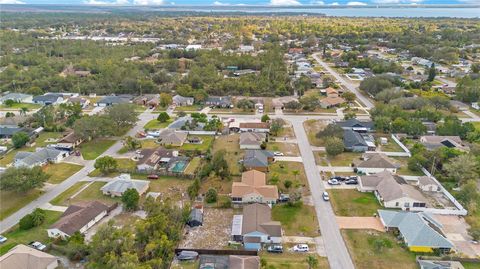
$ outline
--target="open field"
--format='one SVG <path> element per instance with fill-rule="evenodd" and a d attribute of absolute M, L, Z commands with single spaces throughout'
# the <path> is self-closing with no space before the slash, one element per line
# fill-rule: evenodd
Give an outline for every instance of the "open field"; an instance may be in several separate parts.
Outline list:
<path fill-rule="evenodd" d="M 132 173 L 136 171 L 136 162 L 128 158 L 114 158 L 117 162 L 118 166 L 116 171 L 110 173 L 104 174 L 98 169 L 93 170 L 93 171 L 88 174 L 91 177 L 98 177 L 102 176 L 107 177 L 113 177 L 117 176 L 121 173 Z"/>
<path fill-rule="evenodd" d="M 10 191 L 0 190 L 0 220 L 2 220 L 15 212 L 21 208 L 37 198 L 43 193 L 41 190 L 33 189 L 26 193 L 20 194 L 14 191 Z"/>
<path fill-rule="evenodd" d="M 309 187 L 304 170 L 303 163 L 295 162 L 284 162 L 278 161 L 273 163 L 269 167 L 269 172 L 267 175 L 267 182 L 270 184 L 276 184 L 280 191 L 286 191 L 284 184 L 285 180 L 289 180 L 293 183 L 291 188 L 303 188 L 303 194 L 308 196 L 309 192 Z"/>
<path fill-rule="evenodd" d="M 176 199 L 182 199 L 182 193 L 186 193 L 187 188 L 192 182 L 192 180 L 188 179 L 173 177 L 165 177 L 163 176 L 156 180 L 151 180 L 150 183 L 148 192 L 161 192 L 161 199 L 168 197 Z"/>
<path fill-rule="evenodd" d="M 269 142 L 266 149 L 269 150 L 273 151 L 277 151 L 281 152 L 285 154 L 285 156 L 298 156 L 300 155 L 299 150 L 297 144 L 291 143 L 273 142 Z"/>
<path fill-rule="evenodd" d="M 418 268 L 415 259 L 415 254 L 409 252 L 401 247 L 393 235 L 386 233 L 382 233 L 371 230 L 342 230 L 341 232 L 357 269 L 382 269 L 386 268 L 407 269 L 414 269 Z M 383 245 L 383 247 L 379 247 L 379 245 Z"/>
<path fill-rule="evenodd" d="M 82 143 L 79 148 L 82 155 L 85 160 L 94 160 L 109 148 L 117 141 L 113 140 L 109 140 L 97 139 L 99 140 L 94 140 Z"/>
<path fill-rule="evenodd" d="M 354 189 L 330 189 L 328 191 L 330 195 L 331 202 L 335 215 L 342 216 L 373 216 L 382 206 L 378 202 L 374 194 L 372 193 L 366 193 L 360 192 Z"/>
<path fill-rule="evenodd" d="M 65 191 L 50 201 L 50 202 L 52 205 L 56 205 L 65 206 L 69 204 L 68 201 L 69 198 L 76 193 L 84 186 L 89 183 L 87 182 L 78 182 L 73 185 L 73 186 L 69 188 Z"/>
<path fill-rule="evenodd" d="M 281 222 L 282 228 L 287 236 L 303 236 L 314 237 L 319 236 L 319 230 L 318 223 L 314 207 L 306 205 L 296 206 L 289 206 L 286 204 L 278 204 L 273 207 L 272 212 L 272 219 Z"/>
<path fill-rule="evenodd" d="M 329 162 L 330 162 L 332 166 L 351 166 L 354 160 L 359 160 L 362 154 L 361 153 L 349 152 L 344 152 L 334 157 L 330 156 L 327 157 L 327 158 Z"/>
<path fill-rule="evenodd" d="M 48 237 L 46 230 L 49 227 L 59 219 L 62 214 L 61 212 L 51 211 L 46 211 L 46 217 L 44 223 L 41 225 L 28 230 L 20 230 L 17 225 L 9 232 L 2 235 L 8 238 L 8 241 L 1 245 L 0 246 L 0 255 L 2 255 L 12 248 L 18 244 L 23 244 L 28 245 L 32 241 L 38 241 L 45 244 L 50 241 L 51 241 Z"/>
<path fill-rule="evenodd" d="M 313 120 L 308 120 L 304 122 L 304 127 L 308 137 L 308 139 L 311 145 L 316 146 L 323 146 L 323 144 L 322 140 L 316 137 L 317 133 L 322 130 L 326 127 L 326 123 L 322 122 L 324 121 L 317 120 L 311 119 Z"/>
<path fill-rule="evenodd" d="M 228 163 L 230 171 L 233 176 L 239 176 L 241 173 L 241 165 L 237 162 L 242 159 L 244 154 L 243 150 L 240 150 L 239 143 L 239 134 L 231 134 L 233 135 L 221 136 L 214 140 L 212 151 L 213 154 L 218 151 L 223 149 L 227 152 L 224 158 Z"/>
<path fill-rule="evenodd" d="M 265 252 L 261 252 L 260 257 L 265 260 L 267 264 L 266 268 L 270 268 L 269 266 L 274 266 L 271 268 L 281 269 L 310 269 L 308 263 L 306 262 L 307 254 L 299 253 L 283 252 L 285 253 L 279 254 L 269 253 Z M 329 267 L 327 258 L 316 256 L 319 262 L 317 269 L 328 269 Z"/>
<path fill-rule="evenodd" d="M 48 180 L 48 183 L 57 184 L 62 182 L 83 168 L 83 167 L 84 166 L 67 163 L 58 163 L 54 164 L 49 164 L 43 167 L 43 171 L 51 176 Z"/>

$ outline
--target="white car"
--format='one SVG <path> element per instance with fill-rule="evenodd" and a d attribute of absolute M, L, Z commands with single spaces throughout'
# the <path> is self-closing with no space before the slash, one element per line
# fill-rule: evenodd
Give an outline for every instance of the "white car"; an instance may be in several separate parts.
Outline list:
<path fill-rule="evenodd" d="M 47 246 L 37 241 L 33 242 L 32 241 L 29 245 L 36 249 L 41 251 L 45 250 Z"/>
<path fill-rule="evenodd" d="M 323 192 L 322 197 L 324 201 L 329 201 L 330 200 L 328 192 Z"/>
<path fill-rule="evenodd" d="M 276 151 L 274 152 L 274 156 L 284 156 L 284 153 Z"/>
<path fill-rule="evenodd" d="M 296 252 L 309 252 L 309 246 L 306 244 L 298 244 L 293 247 L 293 251 Z"/>
<path fill-rule="evenodd" d="M 340 185 L 341 183 L 336 179 L 330 179 L 326 182 L 330 185 Z"/>
<path fill-rule="evenodd" d="M 0 244 L 1 244 L 7 241 L 7 238 L 1 235 L 0 236 Z"/>

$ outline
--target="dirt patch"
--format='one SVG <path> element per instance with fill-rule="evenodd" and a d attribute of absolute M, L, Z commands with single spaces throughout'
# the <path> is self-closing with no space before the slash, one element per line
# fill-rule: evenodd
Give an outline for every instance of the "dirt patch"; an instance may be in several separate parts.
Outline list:
<path fill-rule="evenodd" d="M 203 226 L 191 228 L 187 226 L 184 231 L 184 237 L 180 245 L 181 248 L 190 248 L 213 249 L 223 249 L 227 247 L 231 234 L 231 224 L 234 213 L 233 209 L 223 209 L 205 208 L 204 213 Z"/>
<path fill-rule="evenodd" d="M 379 218 L 373 217 L 341 217 L 337 216 L 336 218 L 340 229 L 371 229 L 376 230 L 382 232 L 386 231 L 385 230 Z"/>

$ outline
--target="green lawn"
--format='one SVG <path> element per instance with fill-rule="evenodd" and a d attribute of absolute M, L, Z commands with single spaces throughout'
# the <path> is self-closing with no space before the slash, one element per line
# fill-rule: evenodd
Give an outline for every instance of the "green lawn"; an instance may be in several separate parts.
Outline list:
<path fill-rule="evenodd" d="M 37 109 L 41 107 L 42 106 L 38 104 L 26 103 L 15 103 L 11 106 L 0 105 L 0 110 L 19 110 L 23 107 L 25 107 L 31 110 Z"/>
<path fill-rule="evenodd" d="M 477 130 L 480 130 L 480 122 L 471 122 Z"/>
<path fill-rule="evenodd" d="M 54 205 L 64 206 L 68 205 L 68 201 L 67 201 L 70 197 L 76 193 L 84 186 L 89 182 L 78 182 L 73 185 L 73 186 L 69 188 L 65 191 L 50 201 L 51 204 Z"/>
<path fill-rule="evenodd" d="M 303 236 L 314 237 L 319 235 L 319 231 L 318 222 L 315 211 L 314 207 L 305 205 L 297 206 L 298 207 L 289 206 L 286 204 L 278 204 L 273 207 L 272 212 L 272 219 L 281 222 L 282 228 L 287 236 Z"/>
<path fill-rule="evenodd" d="M 401 166 L 401 168 L 397 169 L 397 174 L 399 175 L 418 176 L 423 176 L 424 174 L 420 171 L 413 171 L 408 168 L 408 157 L 390 157 L 398 162 Z"/>
<path fill-rule="evenodd" d="M 84 166 L 67 163 L 58 163 L 54 164 L 47 164 L 49 165 L 43 167 L 43 171 L 50 175 L 50 179 L 49 177 L 48 183 L 57 184 L 62 182 L 83 168 L 83 167 Z"/>
<path fill-rule="evenodd" d="M 476 269 L 480 268 L 480 263 L 468 262 L 462 262 L 461 264 L 463 265 L 465 269 Z"/>
<path fill-rule="evenodd" d="M 190 106 L 181 106 L 175 107 L 175 112 L 185 111 L 183 112 L 190 111 L 188 112 L 192 111 L 196 112 L 201 110 L 204 107 L 200 105 L 192 105 Z"/>
<path fill-rule="evenodd" d="M 303 187 L 303 194 L 307 195 L 309 193 L 309 189 L 307 179 L 305 175 L 303 163 L 295 162 L 284 162 L 278 161 L 269 165 L 269 172 L 267 175 L 267 181 L 271 184 L 276 184 L 281 191 L 289 191 L 284 187 L 284 182 L 289 179 L 293 184 L 291 188 L 296 188 Z M 299 173 L 296 176 L 295 173 Z"/>
<path fill-rule="evenodd" d="M 372 230 L 341 230 L 341 232 L 357 269 L 382 269 L 386 268 L 405 269 L 414 269 L 418 268 L 415 259 L 415 255 L 400 246 L 393 235 Z M 375 247 L 375 246 L 383 245 L 383 247 Z"/>
<path fill-rule="evenodd" d="M 366 193 L 360 192 L 356 190 L 346 189 L 331 189 L 327 191 L 330 193 L 331 202 L 332 206 L 336 215 L 341 216 L 373 216 L 381 206 L 373 193 Z"/>
<path fill-rule="evenodd" d="M 35 139 L 35 146 L 38 147 L 45 147 L 46 145 L 56 143 L 56 139 L 57 140 L 63 137 L 63 133 L 57 132 L 44 132 L 40 133 L 38 138 Z"/>
<path fill-rule="evenodd" d="M 327 158 L 330 162 L 332 166 L 351 166 L 352 162 L 355 160 L 361 159 L 360 158 L 362 154 L 360 153 L 348 152 L 344 152 L 334 157 L 328 156 Z"/>
<path fill-rule="evenodd" d="M 216 151 L 224 149 L 227 152 L 224 158 L 228 163 L 231 174 L 235 176 L 239 176 L 241 174 L 240 169 L 241 171 L 241 165 L 237 162 L 242 159 L 243 159 L 244 151 L 239 149 L 239 134 L 232 134 L 234 135 L 221 136 L 214 140 L 212 149 L 212 153 L 215 153 Z"/>
<path fill-rule="evenodd" d="M 264 251 L 260 253 L 261 260 L 262 258 L 267 262 L 267 266 L 264 268 L 287 269 L 310 269 L 307 262 L 306 263 L 307 254 L 299 253 L 285 252 L 281 254 L 268 253 Z M 329 267 L 328 261 L 326 257 L 315 256 L 319 262 L 318 266 L 314 269 L 328 269 Z"/>
<path fill-rule="evenodd" d="M 15 226 L 12 231 L 2 235 L 8 238 L 8 241 L 0 245 L 0 255 L 2 255 L 12 248 L 18 244 L 23 244 L 27 245 L 32 241 L 38 241 L 45 244 L 51 241 L 48 237 L 46 229 L 59 219 L 63 212 L 50 211 L 46 211 L 46 218 L 43 224 L 37 227 L 27 230 L 22 230 L 18 229 L 18 226 Z"/>
<path fill-rule="evenodd" d="M 72 199 L 70 200 L 70 204 L 78 202 L 97 200 L 105 203 L 111 205 L 115 203 L 120 201 L 120 198 L 113 198 L 109 196 L 103 195 L 102 191 L 99 189 L 102 187 L 107 183 L 105 182 L 94 182 L 80 193 Z"/>
<path fill-rule="evenodd" d="M 167 127 L 173 120 L 171 119 L 166 122 L 161 122 L 156 119 L 154 119 L 145 124 L 144 129 L 152 130 L 153 129 L 162 129 Z"/>
<path fill-rule="evenodd" d="M 113 177 L 117 176 L 120 173 L 132 173 L 136 171 L 136 162 L 130 159 L 126 158 L 114 158 L 117 162 L 118 166 L 117 171 L 107 174 L 102 174 L 102 172 L 98 169 L 93 170 L 93 171 L 88 174 L 91 177 L 98 177 L 102 176 Z"/>
<path fill-rule="evenodd" d="M 283 152 L 286 156 L 298 156 L 300 155 L 299 150 L 297 144 L 293 143 L 272 142 L 271 142 L 270 141 L 267 145 L 267 150 Z"/>
<path fill-rule="evenodd" d="M 211 148 L 214 138 L 214 136 L 196 136 L 194 137 L 199 137 L 202 141 L 202 143 L 201 144 L 197 144 L 185 143 L 180 147 L 177 148 L 181 150 L 191 151 L 198 150 L 202 152 L 206 152 L 209 148 Z"/>
<path fill-rule="evenodd" d="M 142 147 L 143 149 L 147 149 L 156 148 L 160 146 L 160 145 L 156 143 L 156 139 L 146 139 L 141 141 Z"/>
<path fill-rule="evenodd" d="M 24 194 L 20 194 L 14 191 L 10 191 L 0 190 L 0 220 L 2 220 L 15 212 L 32 201 L 39 197 L 43 192 L 36 189 L 34 189 Z"/>
<path fill-rule="evenodd" d="M 14 158 L 16 154 L 20 150 L 13 150 L 8 153 L 2 156 L 2 158 L 0 160 L 0 166 L 5 166 L 13 162 Z"/>
<path fill-rule="evenodd" d="M 192 183 L 192 180 L 188 179 L 173 177 L 169 177 L 163 176 L 158 179 L 150 181 L 149 192 L 160 192 L 162 199 L 169 197 L 175 199 L 181 199 L 182 195 Z"/>
<path fill-rule="evenodd" d="M 189 163 L 184 172 L 185 174 L 189 175 L 193 175 L 201 163 L 201 158 L 199 157 L 194 157 Z"/>
<path fill-rule="evenodd" d="M 94 140 L 83 143 L 80 146 L 80 151 L 82 155 L 85 160 L 94 160 L 109 148 L 116 142 L 115 140 L 111 140 L 97 139 L 99 140 Z"/>

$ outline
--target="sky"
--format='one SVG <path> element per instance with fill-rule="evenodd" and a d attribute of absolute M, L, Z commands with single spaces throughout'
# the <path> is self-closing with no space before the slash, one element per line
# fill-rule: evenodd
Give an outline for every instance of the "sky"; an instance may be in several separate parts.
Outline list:
<path fill-rule="evenodd" d="M 83 5 L 282 5 L 306 6 L 314 4 L 317 5 L 342 5 L 355 6 L 376 5 L 387 4 L 391 5 L 400 4 L 455 4 L 480 4 L 480 0 L 0 0 L 0 4 L 60 4 Z"/>

